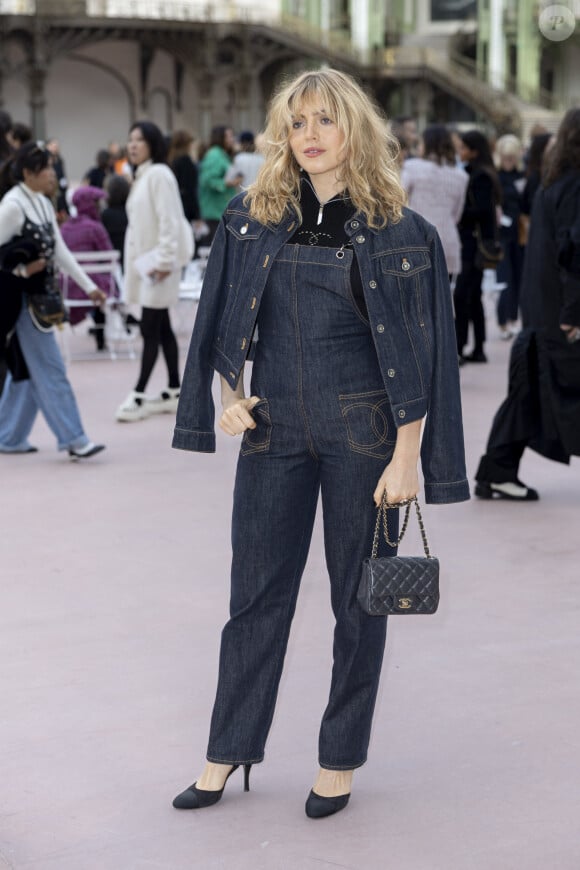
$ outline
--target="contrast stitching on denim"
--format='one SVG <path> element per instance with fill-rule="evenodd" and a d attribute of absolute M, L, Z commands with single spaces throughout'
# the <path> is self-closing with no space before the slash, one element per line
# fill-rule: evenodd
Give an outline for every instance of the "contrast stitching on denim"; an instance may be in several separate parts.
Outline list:
<path fill-rule="evenodd" d="M 240 452 L 245 456 L 257 453 L 267 452 L 270 448 L 272 427 L 272 423 L 269 408 L 269 404 L 267 399 L 262 399 L 259 405 L 259 410 L 256 410 L 257 406 L 253 406 L 256 413 L 263 416 L 266 420 L 267 427 L 265 440 L 259 443 L 255 443 L 251 442 L 249 433 L 254 430 L 249 429 L 245 431 L 240 448 Z"/>
<path fill-rule="evenodd" d="M 382 410 L 384 404 L 390 404 L 388 397 L 384 397 L 381 402 L 374 403 L 368 402 L 354 402 L 349 405 L 347 403 L 358 396 L 367 396 L 380 394 L 385 395 L 383 391 L 373 391 L 372 393 L 362 394 L 354 394 L 350 396 L 339 396 L 340 411 L 345 423 L 348 443 L 353 451 L 374 458 L 384 459 L 388 456 L 395 444 L 395 440 L 388 438 L 389 429 L 388 420 Z M 355 408 L 368 408 L 371 412 L 371 426 L 377 439 L 374 444 L 364 445 L 354 439 L 351 426 L 348 419 L 348 412 Z M 380 415 L 384 421 L 385 435 L 381 436 L 377 431 L 374 421 L 375 415 Z M 379 449 L 385 445 L 389 450 Z"/>
<path fill-rule="evenodd" d="M 303 393 L 302 345 L 299 327 L 298 304 L 298 292 L 296 278 L 298 258 L 299 251 L 298 250 L 299 246 L 295 246 L 293 266 L 291 275 L 292 299 L 292 303 L 294 314 L 294 328 L 297 354 L 298 380 L 297 386 L 298 390 L 299 404 L 305 428 L 307 439 L 309 452 L 314 459 L 318 459 L 314 446 L 305 407 Z"/>
<path fill-rule="evenodd" d="M 401 313 L 404 321 L 408 337 L 413 353 L 422 390 L 425 391 L 424 381 L 420 363 L 417 354 L 415 346 L 411 334 L 409 322 L 403 301 L 405 293 L 404 286 L 398 279 L 398 284 L 400 304 Z M 414 278 L 418 283 L 418 277 Z"/>
<path fill-rule="evenodd" d="M 276 695 L 281 677 L 281 673 L 291 627 L 289 620 L 290 610 L 297 599 L 298 591 L 296 587 L 302 576 L 308 554 L 308 550 L 304 553 L 304 543 L 308 533 L 312 534 L 316 512 L 315 508 L 309 515 L 306 511 L 302 512 L 304 518 L 310 517 L 309 528 L 304 521 L 299 546 L 297 551 L 300 562 L 296 558 L 294 574 L 291 581 L 291 593 L 288 598 L 284 624 L 286 631 L 286 640 L 283 653 L 279 652 L 276 658 L 275 677 L 270 689 L 269 702 L 267 707 L 271 712 L 266 730 L 267 734 L 273 720 Z M 319 485 L 316 478 L 310 494 L 316 494 Z"/>

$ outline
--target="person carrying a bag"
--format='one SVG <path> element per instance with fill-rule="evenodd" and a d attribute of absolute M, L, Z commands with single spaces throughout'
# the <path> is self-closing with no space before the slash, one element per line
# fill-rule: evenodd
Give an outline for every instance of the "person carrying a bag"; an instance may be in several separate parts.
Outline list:
<path fill-rule="evenodd" d="M 367 615 L 357 601 L 358 586 L 385 490 L 392 505 L 416 496 L 419 489 L 418 462 L 421 453 L 426 502 L 443 504 L 470 498 L 465 474 L 459 379 L 447 265 L 436 229 L 419 215 L 404 207 L 405 195 L 399 180 L 396 145 L 380 112 L 351 77 L 333 69 L 305 72 L 283 87 L 271 103 L 265 136 L 265 163 L 255 184 L 232 200 L 219 225 L 209 258 L 180 395 L 173 446 L 206 453 L 215 451 L 213 373 L 220 372 L 223 410 L 219 422 L 225 434 L 242 437 L 234 491 L 230 619 L 222 632 L 219 675 L 205 768 L 198 780 L 174 799 L 176 809 L 200 809 L 218 803 L 229 775 L 242 764 L 248 781 L 250 766 L 263 760 L 299 587 L 309 549 L 318 500 L 322 494 L 326 554 L 335 624 L 331 691 L 319 732 L 319 770 L 305 806 L 309 818 L 322 818 L 343 809 L 348 803 L 354 769 L 365 764 L 386 636 L 386 618 Z M 251 392 L 246 398 L 243 371 L 246 358 L 253 359 Z M 398 508 L 388 516 L 390 541 L 397 537 Z"/>
<path fill-rule="evenodd" d="M 17 151 L 12 160 L 3 167 L 2 188 L 8 190 L 0 203 L 0 245 L 5 247 L 4 259 L 9 260 L 10 248 L 31 246 L 38 251 L 9 267 L 11 286 L 16 278 L 21 280 L 22 304 L 10 341 L 9 367 L 13 370 L 8 373 L 0 401 L 0 453 L 31 453 L 36 451 L 28 439 L 39 409 L 56 437 L 59 450 L 66 450 L 73 459 L 87 458 L 103 450 L 104 446 L 92 442 L 84 431 L 76 401 L 55 337 L 52 323 L 62 319 L 63 311 L 57 311 L 56 267 L 69 274 L 97 306 L 106 296 L 81 269 L 63 241 L 52 205 L 47 196 L 53 189 L 54 179 L 50 153 L 41 142 L 28 142 Z"/>
<path fill-rule="evenodd" d="M 495 170 L 488 141 L 481 132 L 474 130 L 460 134 L 459 158 L 464 162 L 466 172 L 470 175 L 464 209 L 458 225 L 461 243 L 461 271 L 457 280 L 454 292 L 455 320 L 458 356 L 461 362 L 487 363 L 484 347 L 486 336 L 482 294 L 483 269 L 492 266 L 492 256 L 501 257 L 501 249 L 497 240 L 497 208 L 501 202 L 501 191 Z M 474 345 L 471 353 L 465 354 L 470 322 L 472 324 Z"/>

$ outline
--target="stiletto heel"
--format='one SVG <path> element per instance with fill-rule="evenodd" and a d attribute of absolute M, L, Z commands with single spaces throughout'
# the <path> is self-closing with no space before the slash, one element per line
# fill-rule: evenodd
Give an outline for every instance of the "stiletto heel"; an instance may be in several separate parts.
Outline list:
<path fill-rule="evenodd" d="M 239 764 L 235 764 L 228 773 L 224 782 L 224 786 L 219 790 L 205 790 L 197 788 L 195 783 L 181 793 L 174 799 L 172 804 L 174 808 L 181 809 L 195 809 L 208 807 L 218 803 L 223 794 L 227 782 L 230 776 L 239 768 Z M 252 764 L 244 764 L 244 791 L 249 791 L 249 777 Z"/>

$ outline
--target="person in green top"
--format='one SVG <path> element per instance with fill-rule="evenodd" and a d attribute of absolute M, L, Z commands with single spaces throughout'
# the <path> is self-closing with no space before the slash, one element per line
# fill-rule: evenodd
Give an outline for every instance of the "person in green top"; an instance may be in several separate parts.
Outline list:
<path fill-rule="evenodd" d="M 230 166 L 234 147 L 234 134 L 231 128 L 223 126 L 217 126 L 212 129 L 210 145 L 200 163 L 199 170 L 199 198 L 201 217 L 206 223 L 210 230 L 210 235 L 204 238 L 204 243 L 208 245 L 212 242 L 222 215 L 231 198 L 235 194 L 242 179 L 241 175 L 225 180 L 226 173 Z"/>

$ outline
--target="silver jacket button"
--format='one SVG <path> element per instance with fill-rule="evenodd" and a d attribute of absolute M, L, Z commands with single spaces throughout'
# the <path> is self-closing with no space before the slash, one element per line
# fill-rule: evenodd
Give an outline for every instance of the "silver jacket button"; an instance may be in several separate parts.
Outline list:
<path fill-rule="evenodd" d="M 381 323 L 380 322 L 377 326 L 377 332 L 382 333 L 384 333 L 385 329 L 384 325 Z"/>
<path fill-rule="evenodd" d="M 369 283 L 369 287 L 374 290 L 377 286 L 377 282 L 375 280 L 371 280 Z"/>
<path fill-rule="evenodd" d="M 365 236 L 361 234 L 356 237 L 356 241 L 360 244 L 365 242 Z"/>
<path fill-rule="evenodd" d="M 405 257 L 402 262 L 401 267 L 403 271 L 407 271 L 411 268 L 411 264 L 409 262 Z"/>
<path fill-rule="evenodd" d="M 247 233 L 248 229 L 248 224 L 246 223 L 241 227 L 240 232 L 243 235 Z"/>
<path fill-rule="evenodd" d="M 394 378 L 396 373 L 394 369 L 393 368 L 389 368 L 387 372 L 388 377 L 393 378 Z"/>

